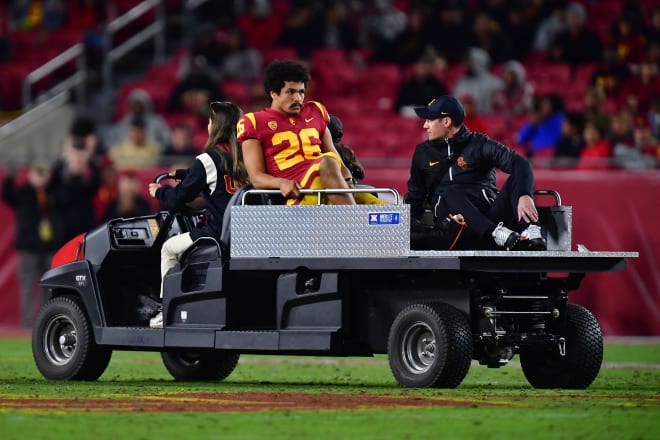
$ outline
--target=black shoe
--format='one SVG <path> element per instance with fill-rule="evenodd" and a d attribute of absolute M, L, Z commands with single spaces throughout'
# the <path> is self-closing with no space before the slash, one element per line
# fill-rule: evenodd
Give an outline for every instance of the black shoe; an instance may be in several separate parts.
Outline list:
<path fill-rule="evenodd" d="M 505 250 L 522 250 L 518 248 L 521 240 L 520 234 L 507 228 L 500 222 L 497 226 L 492 233 L 493 238 L 498 247 L 502 248 Z"/>
<path fill-rule="evenodd" d="M 534 224 L 530 224 L 521 234 L 521 245 L 524 246 L 524 250 L 535 251 L 543 251 L 547 250 L 547 244 L 545 240 L 542 235 L 542 230 L 540 226 Z"/>

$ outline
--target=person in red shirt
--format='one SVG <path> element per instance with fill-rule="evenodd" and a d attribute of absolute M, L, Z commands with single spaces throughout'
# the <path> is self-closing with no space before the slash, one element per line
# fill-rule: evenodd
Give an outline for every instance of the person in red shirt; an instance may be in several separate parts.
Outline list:
<path fill-rule="evenodd" d="M 610 161 L 612 154 L 612 146 L 609 140 L 605 137 L 604 128 L 592 121 L 588 121 L 585 125 L 583 133 L 585 144 L 580 153 L 580 160 L 576 168 L 586 170 L 599 170 L 611 168 Z"/>
<path fill-rule="evenodd" d="M 271 101 L 270 107 L 260 111 L 243 115 L 237 125 L 237 138 L 242 147 L 243 160 L 251 182 L 255 188 L 278 189 L 287 200 L 287 204 L 316 204 L 316 196 L 301 197 L 300 189 L 338 188 L 347 189 L 352 176 L 341 160 L 333 144 L 331 134 L 327 127 L 330 120 L 328 112 L 323 105 L 315 101 L 304 102 L 305 93 L 310 77 L 307 68 L 291 60 L 276 60 L 269 65 L 264 75 L 264 88 Z M 328 194 L 327 199 L 334 204 L 356 204 L 353 194 Z"/>

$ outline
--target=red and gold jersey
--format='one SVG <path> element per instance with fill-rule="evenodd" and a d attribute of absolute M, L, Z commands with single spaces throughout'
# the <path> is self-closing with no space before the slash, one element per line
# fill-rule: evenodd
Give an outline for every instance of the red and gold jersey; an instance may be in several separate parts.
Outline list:
<path fill-rule="evenodd" d="M 237 126 L 237 135 L 239 144 L 248 139 L 255 139 L 260 141 L 264 153 L 267 173 L 273 176 L 302 182 L 310 166 L 322 157 L 322 136 L 326 129 L 329 122 L 329 114 L 323 105 L 314 101 L 304 102 L 301 112 L 294 116 L 284 114 L 269 108 L 257 112 L 244 114 L 240 119 Z"/>

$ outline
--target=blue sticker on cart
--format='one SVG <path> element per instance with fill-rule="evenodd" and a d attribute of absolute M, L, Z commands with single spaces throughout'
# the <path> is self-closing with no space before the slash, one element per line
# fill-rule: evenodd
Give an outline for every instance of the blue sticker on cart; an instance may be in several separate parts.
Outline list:
<path fill-rule="evenodd" d="M 400 213 L 395 212 L 393 213 L 380 212 L 382 213 L 369 213 L 369 224 L 372 225 L 398 224 L 400 223 Z"/>

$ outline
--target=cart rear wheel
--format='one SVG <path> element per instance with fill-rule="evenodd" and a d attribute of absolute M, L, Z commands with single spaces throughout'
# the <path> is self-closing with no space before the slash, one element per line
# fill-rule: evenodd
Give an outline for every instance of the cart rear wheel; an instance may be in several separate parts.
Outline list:
<path fill-rule="evenodd" d="M 603 357 L 603 343 L 602 334 L 597 321 L 591 312 L 584 307 L 574 304 L 567 304 L 565 321 L 561 327 L 547 329 L 565 338 L 565 355 L 561 356 L 558 349 L 552 349 L 536 347 L 523 347 L 520 354 L 520 362 L 525 376 L 530 384 L 536 388 L 552 388 L 585 389 L 593 382 L 599 373 Z"/>
<path fill-rule="evenodd" d="M 454 388 L 460 384 L 467 374 L 471 362 L 473 345 L 469 325 L 465 316 L 456 309 L 446 304 L 441 303 L 436 305 L 414 304 L 401 311 L 392 324 L 388 340 L 388 353 L 390 367 L 395 378 L 403 386 L 421 388 L 427 387 Z"/>
<path fill-rule="evenodd" d="M 239 353 L 218 350 L 213 351 L 178 350 L 174 351 L 161 352 L 161 356 L 165 366 L 169 372 L 176 380 L 183 381 L 196 381 L 223 380 L 231 374 L 237 365 L 240 355 Z"/>
<path fill-rule="evenodd" d="M 66 295 L 51 299 L 41 310 L 32 333 L 32 346 L 33 356 L 38 369 L 45 378 L 53 380 L 96 380 L 103 374 L 110 360 L 112 351 L 96 345 L 90 326 L 89 320 L 83 310 L 80 298 L 72 295 Z"/>

